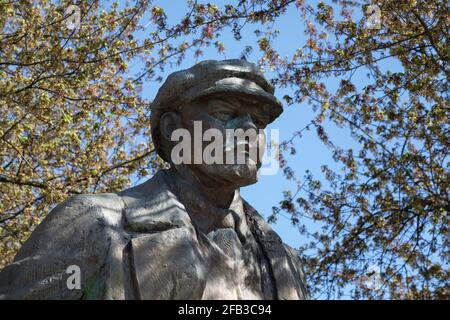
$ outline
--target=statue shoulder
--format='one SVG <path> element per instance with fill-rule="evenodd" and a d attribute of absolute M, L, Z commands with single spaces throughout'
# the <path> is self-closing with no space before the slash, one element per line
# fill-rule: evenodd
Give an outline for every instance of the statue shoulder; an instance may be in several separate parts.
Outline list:
<path fill-rule="evenodd" d="M 127 231 L 134 232 L 154 233 L 174 228 L 186 227 L 193 228 L 191 220 L 184 206 L 172 191 L 166 181 L 164 170 L 160 170 L 156 175 L 144 183 L 123 191 L 119 193 L 125 205 L 124 216 Z"/>
<path fill-rule="evenodd" d="M 93 232 L 120 225 L 122 218 L 123 202 L 117 194 L 110 193 L 106 194 L 85 194 L 75 195 L 53 208 L 32 233 L 30 237 L 24 244 L 16 256 L 15 261 L 22 259 L 38 252 L 51 252 L 54 247 L 63 246 L 68 243 L 74 243 L 78 241 L 82 241 L 85 237 Z M 99 232 L 99 236 L 105 233 Z"/>
<path fill-rule="evenodd" d="M 0 299 L 85 299 L 90 298 L 101 299 L 123 295 L 119 285 L 117 291 L 115 283 L 121 283 L 120 277 L 123 272 L 119 257 L 122 253 L 130 238 L 129 234 L 125 227 L 127 210 L 131 212 L 142 212 L 149 200 L 154 198 L 155 194 L 149 191 L 157 186 L 161 188 L 158 179 L 151 179 L 143 184 L 118 193 L 86 194 L 75 195 L 53 208 L 36 228 L 15 257 L 14 262 L 0 271 Z M 66 271 L 69 266 L 80 266 L 83 290 L 67 290 L 65 282 L 68 276 Z M 141 217 L 137 213 L 136 218 Z"/>
<path fill-rule="evenodd" d="M 101 297 L 104 291 L 107 276 L 102 267 L 108 260 L 115 242 L 124 236 L 121 227 L 123 203 L 117 194 L 105 194 L 89 195 L 85 194 L 71 197 L 54 208 L 34 231 L 19 251 L 15 258 L 13 263 L 5 267 L 0 273 L 0 299 L 80 299 L 88 296 Z M 86 279 L 87 290 L 68 290 L 66 286 L 67 268 L 72 266 L 77 266 L 81 269 L 82 279 Z M 96 285 L 87 286 L 91 282 Z M 97 279 L 93 283 L 90 279 Z"/>

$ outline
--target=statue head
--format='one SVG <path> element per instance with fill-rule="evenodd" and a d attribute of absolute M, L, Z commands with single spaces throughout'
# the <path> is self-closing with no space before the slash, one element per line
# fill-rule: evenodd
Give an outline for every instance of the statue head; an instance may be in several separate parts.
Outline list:
<path fill-rule="evenodd" d="M 181 165 L 173 157 L 176 146 L 180 141 L 174 138 L 176 131 L 182 129 L 191 137 L 188 142 L 190 155 L 183 158 L 191 160 L 181 164 L 188 167 L 198 176 L 205 176 L 214 183 L 233 185 L 235 188 L 256 182 L 265 145 L 265 136 L 263 129 L 282 113 L 282 105 L 273 94 L 275 90 L 259 71 L 255 65 L 244 60 L 226 60 L 222 61 L 208 60 L 199 63 L 188 69 L 170 74 L 159 90 L 152 104 L 151 126 L 153 143 L 159 155 L 173 166 Z M 221 148 L 211 152 L 216 161 L 205 159 L 207 148 L 211 149 L 211 142 L 215 142 Z M 233 132 L 238 132 L 235 137 L 229 135 Z"/>

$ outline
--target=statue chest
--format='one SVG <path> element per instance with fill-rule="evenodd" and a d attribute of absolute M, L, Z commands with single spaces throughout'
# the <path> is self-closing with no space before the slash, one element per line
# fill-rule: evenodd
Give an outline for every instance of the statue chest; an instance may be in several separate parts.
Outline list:
<path fill-rule="evenodd" d="M 137 237 L 131 240 L 131 248 L 129 258 L 132 283 L 134 294 L 138 299 L 264 299 L 262 272 L 258 250 L 250 240 L 243 246 L 232 229 L 221 229 L 207 235 L 199 235 L 191 228 L 182 227 Z"/>
<path fill-rule="evenodd" d="M 261 269 L 261 262 L 260 252 L 256 244 L 250 236 L 243 245 L 238 238 L 236 232 L 232 229 L 219 229 L 210 233 L 205 237 L 205 241 L 209 258 L 208 265 L 209 265 L 208 272 L 206 276 L 206 284 L 202 299 L 246 299 L 250 300 L 259 299 L 265 299 L 264 293 L 262 287 L 264 274 Z"/>

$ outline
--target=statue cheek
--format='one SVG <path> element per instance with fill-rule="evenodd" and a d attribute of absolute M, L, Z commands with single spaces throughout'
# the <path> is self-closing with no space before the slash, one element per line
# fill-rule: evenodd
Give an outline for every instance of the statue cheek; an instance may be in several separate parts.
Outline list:
<path fill-rule="evenodd" d="M 239 123 L 239 119 L 237 118 L 233 118 L 229 120 L 225 123 L 225 124 L 224 128 L 226 129 L 230 129 L 235 130 L 238 128 Z"/>

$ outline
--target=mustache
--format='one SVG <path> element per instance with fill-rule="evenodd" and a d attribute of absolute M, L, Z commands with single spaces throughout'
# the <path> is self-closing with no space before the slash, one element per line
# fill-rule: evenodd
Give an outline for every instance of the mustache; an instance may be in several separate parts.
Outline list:
<path fill-rule="evenodd" d="M 259 146 L 259 140 L 255 139 L 254 141 L 246 141 L 244 140 L 236 142 L 231 142 L 224 145 L 224 156 L 228 157 L 229 154 L 232 153 L 239 158 L 243 155 L 245 155 L 246 163 L 253 163 L 259 168 L 262 164 L 261 157 L 262 159 L 262 153 L 264 149 L 264 146 Z M 243 146 L 243 149 L 239 148 Z"/>
<path fill-rule="evenodd" d="M 230 152 L 235 150 L 236 149 L 240 146 L 244 146 L 246 148 L 243 150 L 247 151 L 247 147 L 250 149 L 248 150 L 252 149 L 252 148 L 257 150 L 258 148 L 258 139 L 253 140 L 255 141 L 249 141 L 245 140 L 241 141 L 234 142 L 236 141 L 231 141 L 225 144 L 224 145 L 224 152 Z"/>

